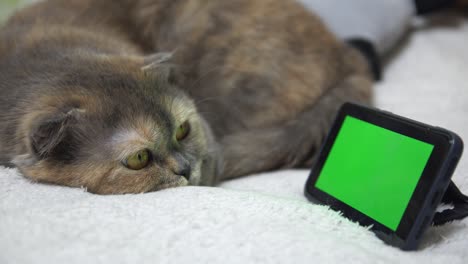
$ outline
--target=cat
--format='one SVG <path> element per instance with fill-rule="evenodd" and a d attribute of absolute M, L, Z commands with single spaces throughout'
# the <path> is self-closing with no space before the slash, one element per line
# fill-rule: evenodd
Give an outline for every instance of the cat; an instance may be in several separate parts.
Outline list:
<path fill-rule="evenodd" d="M 0 31 L 0 163 L 17 167 L 24 176 L 36 181 L 75 187 L 84 187 L 90 192 L 100 194 L 140 193 L 187 185 L 215 185 L 220 181 L 259 172 L 285 168 L 310 166 L 338 108 L 346 100 L 369 105 L 372 95 L 372 77 L 366 62 L 358 52 L 335 38 L 319 19 L 294 0 L 238 0 L 222 1 L 198 0 L 45 0 L 20 10 L 9 19 Z"/>

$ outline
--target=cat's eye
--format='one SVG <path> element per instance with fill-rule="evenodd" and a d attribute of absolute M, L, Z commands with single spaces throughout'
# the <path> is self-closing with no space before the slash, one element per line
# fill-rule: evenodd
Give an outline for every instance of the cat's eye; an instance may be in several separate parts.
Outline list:
<path fill-rule="evenodd" d="M 186 121 L 183 123 L 177 128 L 176 133 L 176 139 L 177 141 L 181 141 L 183 140 L 189 135 L 190 131 L 190 123 L 187 121 Z"/>
<path fill-rule="evenodd" d="M 148 165 L 150 161 L 150 154 L 149 150 L 145 149 L 141 150 L 134 154 L 128 157 L 123 163 L 127 168 L 134 170 L 140 170 L 148 166 Z"/>

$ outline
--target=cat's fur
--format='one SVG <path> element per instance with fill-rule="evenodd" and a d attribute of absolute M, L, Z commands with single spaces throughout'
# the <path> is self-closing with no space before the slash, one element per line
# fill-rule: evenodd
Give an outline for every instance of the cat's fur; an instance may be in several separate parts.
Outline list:
<path fill-rule="evenodd" d="M 371 95 L 371 78 L 366 63 L 357 52 L 335 39 L 319 20 L 294 0 L 231 0 L 227 1 L 197 0 L 49 0 L 18 11 L 0 31 L 0 162 L 15 164 L 25 176 L 36 180 L 70 186 L 83 186 L 96 193 L 118 193 L 141 192 L 189 184 L 212 185 L 221 180 L 273 169 L 310 165 L 337 109 L 344 101 L 369 102 Z M 121 163 L 126 156 L 143 148 L 150 149 L 154 156 L 149 167 L 139 171 L 127 170 Z M 180 142 L 173 141 L 175 128 L 188 119 L 193 127 L 188 138 Z M 182 165 L 192 168 L 188 181 L 177 172 Z M 166 54 L 157 52 L 174 52 L 168 61 Z"/>

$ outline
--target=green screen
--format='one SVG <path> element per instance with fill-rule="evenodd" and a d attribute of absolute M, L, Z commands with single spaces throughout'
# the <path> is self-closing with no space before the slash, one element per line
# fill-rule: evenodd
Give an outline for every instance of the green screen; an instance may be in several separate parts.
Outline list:
<path fill-rule="evenodd" d="M 377 221 L 394 231 L 396 230 L 434 147 L 433 145 L 411 138 L 352 117 L 347 116 L 344 121 L 321 171 L 316 183 L 316 187 Z"/>

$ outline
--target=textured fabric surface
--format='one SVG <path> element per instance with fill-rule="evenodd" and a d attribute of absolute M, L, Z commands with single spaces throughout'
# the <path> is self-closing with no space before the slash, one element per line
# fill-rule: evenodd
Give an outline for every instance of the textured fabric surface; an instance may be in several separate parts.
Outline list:
<path fill-rule="evenodd" d="M 302 193 L 308 172 L 304 170 L 273 172 L 225 182 L 219 188 L 195 187 L 176 188 L 153 193 L 118 196 L 101 196 L 88 193 L 83 190 L 28 182 L 13 169 L 0 168 L 0 263 L 237 263 L 465 263 L 468 256 L 468 218 L 437 228 L 431 227 L 425 235 L 420 251 L 404 252 L 386 245 L 365 228 L 340 217 L 338 213 L 306 201 Z M 425 122 L 454 130 L 463 138 L 468 139 L 468 97 L 467 92 L 468 48 L 468 23 L 457 19 L 431 24 L 420 23 L 398 53 L 387 65 L 384 82 L 376 86 L 375 103 L 381 108 Z M 464 155 L 453 178 L 462 190 L 468 194 L 468 156 Z"/>

